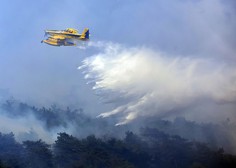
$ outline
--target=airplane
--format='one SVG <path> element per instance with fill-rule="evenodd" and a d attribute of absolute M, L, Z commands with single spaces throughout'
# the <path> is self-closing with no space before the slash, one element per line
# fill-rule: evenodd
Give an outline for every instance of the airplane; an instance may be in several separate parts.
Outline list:
<path fill-rule="evenodd" d="M 80 40 L 84 41 L 89 40 L 89 29 L 87 28 L 85 28 L 83 32 L 80 34 L 77 32 L 79 31 L 73 28 L 68 28 L 65 30 L 45 30 L 45 36 L 49 35 L 49 36 L 46 40 L 42 40 L 41 43 L 44 43 L 55 46 L 76 46 L 75 40 Z"/>

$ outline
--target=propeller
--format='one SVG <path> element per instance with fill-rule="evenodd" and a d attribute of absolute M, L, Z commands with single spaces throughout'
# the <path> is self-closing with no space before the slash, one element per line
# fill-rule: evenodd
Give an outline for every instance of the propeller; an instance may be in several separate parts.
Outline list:
<path fill-rule="evenodd" d="M 44 36 L 45 38 L 48 34 L 45 29 L 45 33 Z"/>

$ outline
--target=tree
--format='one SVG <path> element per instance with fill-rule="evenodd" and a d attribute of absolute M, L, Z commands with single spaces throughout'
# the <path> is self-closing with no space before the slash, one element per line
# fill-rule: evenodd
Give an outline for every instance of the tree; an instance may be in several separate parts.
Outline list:
<path fill-rule="evenodd" d="M 24 150 L 20 144 L 15 141 L 14 135 L 13 133 L 5 134 L 0 133 L 0 159 L 4 165 L 4 166 L 9 167 L 13 167 L 15 168 L 20 167 L 24 167 Z"/>
<path fill-rule="evenodd" d="M 53 147 L 54 150 L 55 160 L 57 167 L 63 167 L 61 168 L 67 167 L 67 168 L 71 167 L 80 159 L 80 155 L 81 147 L 79 142 L 76 138 L 65 133 L 59 133 L 56 141 Z"/>
<path fill-rule="evenodd" d="M 41 140 L 37 140 L 39 141 L 24 141 L 23 143 L 24 149 L 25 147 L 26 159 L 27 167 L 32 168 L 52 168 L 53 166 L 53 156 L 51 150 L 49 149 L 50 147 L 51 146 L 47 144 Z"/>

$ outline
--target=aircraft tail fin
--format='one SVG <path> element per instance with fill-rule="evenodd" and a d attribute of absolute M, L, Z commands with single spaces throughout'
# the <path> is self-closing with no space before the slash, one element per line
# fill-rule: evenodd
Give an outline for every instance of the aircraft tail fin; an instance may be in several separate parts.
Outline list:
<path fill-rule="evenodd" d="M 86 39 L 89 39 L 89 29 L 87 28 L 86 27 L 82 33 L 82 37 Z"/>

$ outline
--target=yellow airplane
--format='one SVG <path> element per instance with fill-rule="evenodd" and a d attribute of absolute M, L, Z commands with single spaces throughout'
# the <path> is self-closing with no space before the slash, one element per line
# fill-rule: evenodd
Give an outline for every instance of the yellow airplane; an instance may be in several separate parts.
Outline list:
<path fill-rule="evenodd" d="M 82 40 L 84 41 L 89 39 L 89 29 L 87 28 L 85 28 L 81 35 L 80 33 L 79 35 L 78 30 L 72 28 L 68 28 L 65 30 L 45 30 L 45 35 L 49 35 L 49 36 L 46 40 L 42 40 L 41 43 L 44 43 L 55 46 L 75 46 L 75 40 Z"/>

